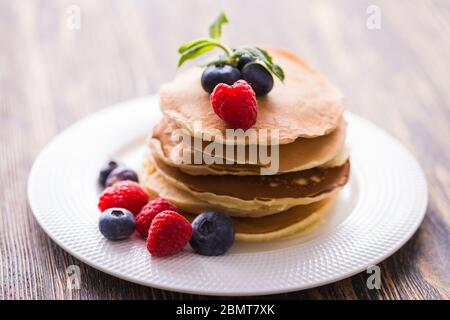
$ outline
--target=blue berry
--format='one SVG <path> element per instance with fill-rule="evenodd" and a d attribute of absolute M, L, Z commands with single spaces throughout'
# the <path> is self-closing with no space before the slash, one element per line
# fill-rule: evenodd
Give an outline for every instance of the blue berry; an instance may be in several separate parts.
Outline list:
<path fill-rule="evenodd" d="M 244 54 L 239 57 L 238 66 L 237 64 L 238 69 L 242 71 L 245 65 L 256 60 L 255 58 L 248 54 Z"/>
<path fill-rule="evenodd" d="M 236 68 L 229 65 L 221 64 L 223 65 L 215 65 L 207 67 L 203 72 L 201 79 L 201 84 L 204 90 L 208 92 L 208 93 L 212 93 L 217 84 L 222 83 L 226 84 L 231 85 L 235 82 L 240 79 L 240 71 Z"/>
<path fill-rule="evenodd" d="M 228 216 L 222 213 L 216 212 L 204 212 L 196 217 L 192 223 L 193 232 L 191 237 L 190 244 L 194 251 L 202 255 L 211 256 L 223 255 L 232 245 L 234 241 L 234 237 L 235 233 L 232 219 Z"/>
<path fill-rule="evenodd" d="M 132 181 L 139 182 L 137 174 L 133 170 L 120 166 L 118 166 L 111 171 L 106 180 L 105 186 L 108 187 L 119 181 L 122 181 L 127 180 Z"/>
<path fill-rule="evenodd" d="M 107 163 L 101 168 L 98 179 L 99 183 L 102 187 L 105 187 L 105 184 L 109 174 L 119 165 L 114 161 L 110 161 Z"/>
<path fill-rule="evenodd" d="M 262 65 L 256 62 L 252 62 L 245 65 L 241 73 L 241 78 L 248 82 L 251 85 L 257 96 L 261 96 L 265 95 L 270 92 L 273 87 L 274 83 L 273 77 L 269 71 Z"/>
<path fill-rule="evenodd" d="M 106 210 L 101 214 L 99 222 L 99 227 L 100 231 L 104 237 L 110 240 L 120 240 L 125 239 L 131 236 L 135 229 L 135 225 L 136 225 L 134 216 L 129 210 L 121 208 L 111 208 Z"/>

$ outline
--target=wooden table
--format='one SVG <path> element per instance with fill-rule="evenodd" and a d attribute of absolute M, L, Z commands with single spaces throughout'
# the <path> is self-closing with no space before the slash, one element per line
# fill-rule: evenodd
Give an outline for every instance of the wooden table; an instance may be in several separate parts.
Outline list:
<path fill-rule="evenodd" d="M 114 103 L 156 92 L 160 84 L 171 79 L 175 73 L 178 45 L 193 38 L 206 35 L 208 24 L 222 8 L 233 22 L 225 28 L 225 39 L 232 44 L 257 43 L 285 47 L 297 52 L 336 83 L 348 96 L 348 109 L 373 121 L 399 139 L 418 159 L 426 174 L 429 186 L 429 206 L 424 222 L 413 238 L 398 252 L 381 264 L 382 276 L 382 290 L 367 290 L 365 273 L 324 287 L 274 297 L 284 299 L 450 299 L 450 61 L 450 6 L 448 1 L 375 1 L 381 11 L 381 29 L 369 29 L 366 24 L 369 15 L 365 11 L 373 1 L 227 1 L 219 6 L 216 1 L 80 1 L 14 1 L 0 0 L 0 167 L 1 173 L 0 196 L 0 299 L 171 299 L 178 298 L 197 299 L 202 297 L 148 288 L 117 279 L 81 263 L 58 247 L 37 224 L 27 203 L 26 186 L 29 170 L 40 149 L 55 135 L 75 121 Z M 82 285 L 80 290 L 68 290 L 66 283 L 65 267 L 74 264 L 81 267 Z M 80 29 L 73 15 L 79 8 L 81 14 Z"/>

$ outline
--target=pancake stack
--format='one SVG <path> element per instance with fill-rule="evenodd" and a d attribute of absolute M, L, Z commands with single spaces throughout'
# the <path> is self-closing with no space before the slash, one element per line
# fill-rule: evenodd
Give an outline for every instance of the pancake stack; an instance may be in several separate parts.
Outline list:
<path fill-rule="evenodd" d="M 227 213 L 234 219 L 237 241 L 264 241 L 289 238 L 309 231 L 320 222 L 336 200 L 338 192 L 348 181 L 350 166 L 345 145 L 346 124 L 343 118 L 344 97 L 334 86 L 294 54 L 280 49 L 269 50 L 273 58 L 285 71 L 285 83 L 276 82 L 272 91 L 265 97 L 258 98 L 259 113 L 256 123 L 253 127 L 257 139 L 229 137 L 226 133 L 229 128 L 214 112 L 210 104 L 209 96 L 201 87 L 200 80 L 202 68 L 194 68 L 182 73 L 172 82 L 162 85 L 160 92 L 160 104 L 164 117 L 154 129 L 150 138 L 141 181 L 151 194 L 162 196 L 177 205 L 190 220 L 202 211 L 212 210 Z M 259 157 L 249 156 L 249 152 L 266 145 L 270 153 L 277 151 L 278 164 L 275 172 L 267 173 L 269 165 Z M 267 132 L 263 139 L 257 134 Z M 244 156 L 238 155 L 240 150 L 245 150 Z"/>

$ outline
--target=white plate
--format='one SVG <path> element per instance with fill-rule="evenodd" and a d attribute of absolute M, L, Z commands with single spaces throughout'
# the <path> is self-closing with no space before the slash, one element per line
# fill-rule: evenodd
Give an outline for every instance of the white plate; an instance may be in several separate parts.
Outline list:
<path fill-rule="evenodd" d="M 49 236 L 65 250 L 80 260 L 111 275 L 140 284 L 169 290 L 210 295 L 254 295 L 287 292 L 319 286 L 351 276 L 385 259 L 401 247 L 414 233 L 423 219 L 427 203 L 427 188 L 424 176 L 417 162 L 403 146 L 389 135 L 369 122 L 347 112 L 348 128 L 348 143 L 351 154 L 351 177 L 326 223 L 308 236 L 292 240 L 258 244 L 235 244 L 228 254 L 218 257 L 206 257 L 194 254 L 188 250 L 167 258 L 151 258 L 146 249 L 144 241 L 137 236 L 125 241 L 111 242 L 104 239 L 98 231 L 97 221 L 99 215 L 97 204 L 99 192 L 96 181 L 99 168 L 111 157 L 138 169 L 145 146 L 145 139 L 161 116 L 157 100 L 154 96 L 123 103 L 106 109 L 76 123 L 51 141 L 44 149 L 34 163 L 28 182 L 28 194 L 31 207 L 38 222 Z"/>

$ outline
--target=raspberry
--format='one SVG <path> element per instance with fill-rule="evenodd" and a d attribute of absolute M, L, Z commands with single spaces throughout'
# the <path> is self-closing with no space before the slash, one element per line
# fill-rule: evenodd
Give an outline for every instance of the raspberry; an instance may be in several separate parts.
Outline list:
<path fill-rule="evenodd" d="M 112 186 L 104 190 L 99 199 L 98 207 L 102 212 L 107 209 L 115 207 L 127 209 L 132 212 L 135 216 L 139 213 L 141 209 L 148 201 L 148 196 L 146 192 L 142 189 L 138 183 L 131 181 L 121 181 L 116 183 Z"/>
<path fill-rule="evenodd" d="M 149 231 L 149 235 L 147 239 L 147 248 L 151 254 L 151 255 L 159 257 L 171 255 L 176 253 L 182 250 L 189 240 L 192 234 L 192 228 L 190 223 L 181 215 L 174 211 L 166 210 L 156 215 L 151 224 Z"/>
<path fill-rule="evenodd" d="M 231 127 L 235 129 L 240 128 L 246 130 L 255 124 L 258 112 L 258 108 L 255 93 L 250 85 L 244 80 L 237 80 L 232 86 L 222 83 L 218 84 L 214 89 L 213 93 L 211 94 L 210 99 L 214 112 Z"/>
<path fill-rule="evenodd" d="M 144 238 L 148 238 L 148 232 L 151 224 L 156 215 L 161 212 L 167 210 L 178 212 L 178 209 L 172 204 L 164 198 L 158 198 L 152 201 L 151 201 L 143 207 L 139 213 L 136 218 L 136 229 Z"/>

